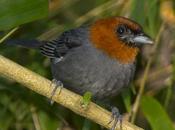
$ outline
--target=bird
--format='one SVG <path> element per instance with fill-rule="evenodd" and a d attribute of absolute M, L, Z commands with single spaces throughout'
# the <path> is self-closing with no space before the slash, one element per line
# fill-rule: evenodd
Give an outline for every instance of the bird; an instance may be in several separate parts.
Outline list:
<path fill-rule="evenodd" d="M 97 20 L 88 25 L 83 25 L 79 27 L 68 30 L 64 32 L 56 38 L 52 40 L 45 41 L 33 40 L 13 40 L 10 42 L 7 41 L 7 44 L 14 45 L 20 45 L 24 47 L 37 49 L 45 56 L 50 57 L 51 65 L 51 69 L 53 78 L 59 86 L 62 86 L 72 91 L 81 95 L 88 91 L 92 93 L 93 99 L 102 100 L 106 99 L 110 99 L 114 97 L 118 94 L 125 88 L 127 88 L 129 84 L 133 79 L 135 73 L 136 67 L 136 57 L 140 50 L 143 45 L 151 45 L 154 41 L 147 35 L 145 33 L 140 25 L 131 19 L 120 16 L 116 16 Z M 116 126 L 119 116 L 118 109 L 114 108 L 112 111 L 112 117 L 115 121 L 115 122 L 110 130 L 114 130 Z"/>

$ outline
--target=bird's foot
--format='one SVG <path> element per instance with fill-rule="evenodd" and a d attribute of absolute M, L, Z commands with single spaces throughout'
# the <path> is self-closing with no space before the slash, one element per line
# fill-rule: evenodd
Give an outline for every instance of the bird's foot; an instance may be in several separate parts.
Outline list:
<path fill-rule="evenodd" d="M 54 95 L 55 95 L 55 93 L 59 87 L 59 93 L 60 93 L 63 87 L 64 87 L 62 82 L 58 80 L 54 79 L 53 78 L 51 85 L 53 88 L 52 92 L 51 93 L 50 100 L 50 104 L 53 105 L 54 101 L 52 100 Z"/>
<path fill-rule="evenodd" d="M 115 130 L 118 122 L 119 122 L 120 128 L 120 130 L 122 130 L 122 116 L 119 112 L 118 108 L 116 107 L 112 107 L 112 113 L 111 118 L 109 122 L 110 125 L 113 121 L 113 123 L 112 128 L 109 130 Z"/>

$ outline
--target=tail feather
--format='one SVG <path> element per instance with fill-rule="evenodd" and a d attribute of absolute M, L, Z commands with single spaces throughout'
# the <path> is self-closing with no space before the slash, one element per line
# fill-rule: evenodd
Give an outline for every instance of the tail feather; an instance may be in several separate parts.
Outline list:
<path fill-rule="evenodd" d="M 45 43 L 37 40 L 7 40 L 6 39 L 5 44 L 10 45 L 17 45 L 27 48 L 31 48 L 36 49 L 43 45 Z"/>
<path fill-rule="evenodd" d="M 47 57 L 52 58 L 59 58 L 61 57 L 57 54 L 56 49 L 56 43 L 52 42 L 43 41 L 33 40 L 6 40 L 5 44 L 12 46 L 12 45 L 16 45 L 26 48 L 38 49 L 41 53 L 42 54 Z"/>

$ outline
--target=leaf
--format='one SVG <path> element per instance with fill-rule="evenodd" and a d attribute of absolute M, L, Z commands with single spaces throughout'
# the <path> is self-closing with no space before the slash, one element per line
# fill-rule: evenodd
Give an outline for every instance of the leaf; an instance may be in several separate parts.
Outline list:
<path fill-rule="evenodd" d="M 37 113 L 39 118 L 41 130 L 56 130 L 58 128 L 59 130 L 60 125 L 60 121 L 57 120 L 52 117 L 51 117 L 46 113 L 42 111 L 38 112 L 40 113 Z"/>
<path fill-rule="evenodd" d="M 160 23 L 158 19 L 160 19 L 159 14 L 159 9 L 160 11 L 159 6 L 159 0 L 148 0 L 146 6 L 148 9 L 147 13 L 148 21 L 149 28 L 148 28 L 151 35 L 151 36 L 155 37 L 156 36 L 158 31 L 160 27 Z"/>
<path fill-rule="evenodd" d="M 92 94 L 91 92 L 87 92 L 83 95 L 82 106 L 86 108 L 89 104 L 91 100 Z"/>
<path fill-rule="evenodd" d="M 145 19 L 144 14 L 145 16 L 145 11 L 144 10 L 145 2 L 148 0 L 143 0 L 141 1 L 137 0 L 133 0 L 132 3 L 131 8 L 132 6 L 131 11 L 131 18 L 133 19 L 142 25 L 144 25 Z"/>
<path fill-rule="evenodd" d="M 91 124 L 92 122 L 87 119 L 85 119 L 83 125 L 82 130 L 90 130 L 91 128 Z"/>
<path fill-rule="evenodd" d="M 131 91 L 128 89 L 122 92 L 122 98 L 124 102 L 124 104 L 128 113 L 131 111 Z"/>
<path fill-rule="evenodd" d="M 14 27 L 18 26 L 22 24 L 36 20 L 44 17 L 47 16 L 48 12 L 48 0 L 0 0 L 0 10 L 1 8 L 0 15 L 0 30 L 6 30 L 11 28 Z"/>
<path fill-rule="evenodd" d="M 159 102 L 153 98 L 152 97 L 144 96 L 143 98 L 142 96 L 141 104 L 141 108 L 145 116 L 150 124 L 152 128 L 152 130 L 175 130 L 175 127 L 174 129 L 173 124 L 169 117 Z"/>
<path fill-rule="evenodd" d="M 145 32 L 149 34 L 150 36 L 155 37 L 160 26 L 159 8 L 159 0 L 143 0 L 141 1 L 137 0 L 133 0 L 132 2 L 131 11 L 131 15 L 130 15 L 132 19 L 136 21 L 144 28 Z"/>

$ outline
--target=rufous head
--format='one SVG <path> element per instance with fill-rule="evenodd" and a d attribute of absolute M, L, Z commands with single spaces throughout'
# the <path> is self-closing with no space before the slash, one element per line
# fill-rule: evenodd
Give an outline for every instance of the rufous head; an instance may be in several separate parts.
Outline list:
<path fill-rule="evenodd" d="M 90 38 L 95 47 L 101 50 L 109 56 L 109 57 L 114 58 L 118 60 L 122 63 L 129 63 L 134 62 L 137 55 L 139 51 L 139 47 L 143 45 L 150 44 L 154 43 L 153 42 L 143 31 L 141 26 L 135 22 L 129 19 L 122 17 L 113 17 L 115 18 L 111 18 L 103 19 L 99 20 L 92 24 L 90 28 Z"/>

